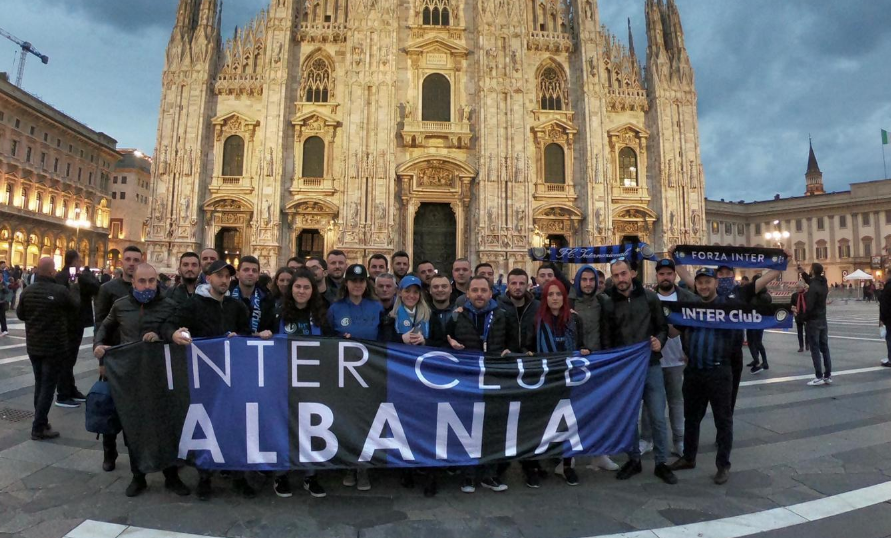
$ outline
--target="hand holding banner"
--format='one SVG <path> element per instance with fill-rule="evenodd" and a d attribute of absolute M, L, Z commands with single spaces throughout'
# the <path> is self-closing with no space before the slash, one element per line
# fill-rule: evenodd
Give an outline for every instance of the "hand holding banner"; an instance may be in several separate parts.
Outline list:
<path fill-rule="evenodd" d="M 678 245 L 674 251 L 674 259 L 677 265 L 724 266 L 735 268 L 759 268 L 783 271 L 787 269 L 788 261 L 787 254 L 780 248 L 762 248 L 707 245 Z"/>

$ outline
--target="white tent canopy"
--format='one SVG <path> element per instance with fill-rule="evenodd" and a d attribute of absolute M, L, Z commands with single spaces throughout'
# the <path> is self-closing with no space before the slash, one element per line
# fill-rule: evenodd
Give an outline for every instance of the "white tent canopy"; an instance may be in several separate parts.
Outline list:
<path fill-rule="evenodd" d="M 874 280 L 873 276 L 859 269 L 851 273 L 844 277 L 844 281 L 859 280 Z"/>

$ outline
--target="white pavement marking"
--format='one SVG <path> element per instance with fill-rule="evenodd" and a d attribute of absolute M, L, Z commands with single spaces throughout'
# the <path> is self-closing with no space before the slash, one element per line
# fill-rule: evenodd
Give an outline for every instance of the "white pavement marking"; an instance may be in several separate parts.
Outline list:
<path fill-rule="evenodd" d="M 608 535 L 603 535 L 599 538 L 736 538 L 786 528 L 843 514 L 885 502 L 891 500 L 891 481 L 876 485 L 786 507 L 710 521 L 643 531 Z"/>
<path fill-rule="evenodd" d="M 20 344 L 16 344 L 12 345 L 0 346 L 0 350 L 11 349 L 24 347 L 27 345 L 24 343 Z"/>
<path fill-rule="evenodd" d="M 879 338 L 850 337 L 834 335 L 830 335 L 827 337 L 831 338 L 851 340 L 867 341 L 884 342 L 886 340 Z M 798 336 L 796 335 L 798 334 L 791 332 L 776 330 L 768 330 L 764 331 L 775 334 L 785 334 Z"/>
<path fill-rule="evenodd" d="M 791 376 L 750 381 L 742 382 L 741 381 L 740 386 L 748 386 L 780 383 L 801 380 L 809 380 L 815 377 L 812 375 L 799 375 L 797 376 Z M 832 377 L 877 371 L 890 369 L 888 367 L 878 366 L 876 367 L 870 367 L 833 372 Z"/>
<path fill-rule="evenodd" d="M 64 538 L 158 538 L 215 538 L 209 537 L 175 532 L 165 531 L 101 522 L 90 520 L 85 520 L 82 524 L 70 531 Z"/>
<path fill-rule="evenodd" d="M 0 359 L 0 365 L 3 365 L 23 361 L 28 360 L 28 355 L 21 355 L 23 356 L 9 357 L 11 358 Z M 92 348 L 92 344 L 80 345 L 79 349 L 88 349 Z"/>

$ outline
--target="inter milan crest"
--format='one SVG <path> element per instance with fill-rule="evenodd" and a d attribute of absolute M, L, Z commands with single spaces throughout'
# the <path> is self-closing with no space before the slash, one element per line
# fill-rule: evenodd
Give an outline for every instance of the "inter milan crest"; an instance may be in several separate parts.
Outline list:
<path fill-rule="evenodd" d="M 341 325 L 345 327 L 350 325 L 350 318 L 343 318 L 341 321 Z"/>

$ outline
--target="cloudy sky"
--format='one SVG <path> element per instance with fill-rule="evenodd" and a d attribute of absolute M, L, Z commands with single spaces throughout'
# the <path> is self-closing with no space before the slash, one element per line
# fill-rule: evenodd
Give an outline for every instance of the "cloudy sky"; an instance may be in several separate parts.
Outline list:
<path fill-rule="evenodd" d="M 849 183 L 883 178 L 880 128 L 891 131 L 891 0 L 677 0 L 685 30 L 687 47 L 696 72 L 702 153 L 710 199 L 750 200 L 803 194 L 809 134 L 811 134 L 827 190 L 845 190 Z M 33 57 L 27 61 L 24 88 L 83 122 L 118 139 L 119 146 L 153 150 L 164 52 L 175 17 L 176 0 L 0 0 L 3 10 L 0 27 L 27 41 L 52 59 L 46 67 Z M 642 56 L 646 46 L 642 0 L 599 0 L 602 21 L 625 41 L 627 18 L 631 17 L 637 52 Z M 224 35 L 248 21 L 256 11 L 268 4 L 267 0 L 225 0 Z M 13 72 L 18 47 L 0 37 L 0 71 Z M 885 148 L 891 165 L 891 145 Z"/>

